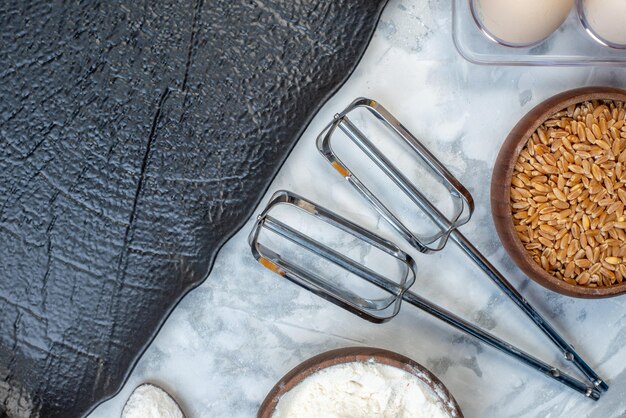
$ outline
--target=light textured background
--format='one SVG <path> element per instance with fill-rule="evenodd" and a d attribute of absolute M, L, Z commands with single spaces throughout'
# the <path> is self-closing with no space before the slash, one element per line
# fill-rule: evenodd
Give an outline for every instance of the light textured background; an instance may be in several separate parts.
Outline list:
<path fill-rule="evenodd" d="M 490 215 L 489 188 L 492 166 L 503 139 L 521 116 L 539 102 L 561 91 L 587 85 L 624 86 L 624 68 L 566 68 L 490 67 L 468 64 L 457 54 L 451 41 L 449 1 L 391 0 L 369 48 L 351 79 L 315 118 L 272 185 L 269 193 L 282 188 L 291 189 L 375 229 L 377 221 L 345 182 L 326 165 L 313 146 L 316 135 L 333 116 L 358 95 L 379 100 L 436 154 L 471 191 L 478 206 L 471 223 L 461 229 L 496 265 L 608 381 L 612 388 L 597 404 L 406 305 L 398 317 L 386 325 L 374 326 L 304 291 L 262 268 L 251 256 L 246 240 L 251 222 L 223 248 L 207 281 L 182 301 L 139 362 L 121 393 L 92 412 L 92 418 L 117 416 L 134 387 L 148 380 L 166 388 L 180 401 L 189 417 L 251 417 L 275 381 L 298 363 L 320 352 L 343 346 L 364 345 L 383 347 L 407 355 L 431 369 L 449 388 L 468 417 L 616 417 L 626 415 L 626 399 L 621 395 L 626 387 L 626 341 L 624 297 L 597 301 L 569 299 L 548 291 L 526 278 L 512 263 L 500 245 Z M 548 361 L 558 362 L 558 352 L 458 249 L 451 245 L 439 254 L 418 257 L 421 272 L 413 289 Z"/>

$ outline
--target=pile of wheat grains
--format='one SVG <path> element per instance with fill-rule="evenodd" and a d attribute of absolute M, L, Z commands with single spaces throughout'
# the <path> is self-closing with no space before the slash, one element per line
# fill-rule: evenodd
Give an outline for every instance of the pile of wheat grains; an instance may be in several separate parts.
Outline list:
<path fill-rule="evenodd" d="M 612 101 L 593 101 L 573 105 L 551 117 L 537 129 L 521 152 L 514 168 L 511 184 L 511 205 L 514 224 L 522 243 L 530 255 L 544 270 L 570 284 L 592 287 L 610 286 L 622 282 L 626 276 L 626 132 L 624 103 Z"/>

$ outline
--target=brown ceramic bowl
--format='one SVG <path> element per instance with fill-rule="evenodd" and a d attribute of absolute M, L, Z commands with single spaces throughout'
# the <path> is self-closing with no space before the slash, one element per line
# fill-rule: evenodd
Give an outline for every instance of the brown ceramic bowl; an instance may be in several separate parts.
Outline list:
<path fill-rule="evenodd" d="M 463 418 L 463 415 L 457 403 L 448 390 L 439 379 L 421 365 L 406 357 L 391 351 L 368 347 L 350 347 L 337 349 L 320 354 L 298 365 L 288 373 L 272 388 L 259 409 L 257 418 L 270 418 L 276 407 L 281 397 L 309 376 L 325 368 L 344 363 L 357 362 L 366 362 L 372 360 L 378 363 L 387 365 L 404 370 L 414 375 L 432 389 L 434 394 L 441 402 L 450 417 Z"/>
<path fill-rule="evenodd" d="M 530 257 L 520 241 L 514 228 L 510 204 L 510 185 L 515 163 L 519 154 L 529 138 L 536 130 L 542 124 L 552 115 L 566 108 L 571 105 L 590 100 L 607 100 L 626 101 L 626 90 L 607 87 L 587 87 L 564 92 L 552 97 L 538 105 L 522 118 L 509 134 L 501 148 L 494 167 L 491 185 L 491 199 L 492 213 L 497 232 L 504 247 L 515 262 L 529 277 L 546 288 L 568 296 L 587 298 L 599 298 L 615 296 L 626 292 L 626 282 L 608 287 L 590 288 L 569 284 L 549 274 Z"/>

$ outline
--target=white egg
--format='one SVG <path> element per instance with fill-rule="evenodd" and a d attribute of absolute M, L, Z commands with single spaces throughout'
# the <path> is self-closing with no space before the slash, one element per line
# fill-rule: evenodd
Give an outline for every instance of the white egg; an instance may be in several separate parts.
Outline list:
<path fill-rule="evenodd" d="M 579 12 L 581 19 L 587 30 L 596 40 L 605 45 L 621 48 L 626 48 L 626 0 L 583 0 L 578 3 Z"/>
<path fill-rule="evenodd" d="M 539 43 L 559 28 L 568 15 L 573 6 L 574 0 L 470 0 L 475 19 L 487 36 L 499 43 L 510 46 L 529 46 Z"/>

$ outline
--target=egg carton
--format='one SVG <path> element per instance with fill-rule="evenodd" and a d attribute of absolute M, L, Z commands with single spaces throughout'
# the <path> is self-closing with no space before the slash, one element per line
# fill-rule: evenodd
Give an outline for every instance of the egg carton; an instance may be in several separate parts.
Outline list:
<path fill-rule="evenodd" d="M 626 62 L 626 50 L 614 48 L 602 45 L 591 37 L 580 20 L 575 7 L 571 11 L 564 23 L 544 41 L 534 46 L 522 48 L 501 45 L 488 38 L 479 28 L 472 14 L 469 0 L 452 0 L 452 35 L 455 46 L 462 57 L 475 64 L 496 65 L 558 66 L 624 66 Z"/>

